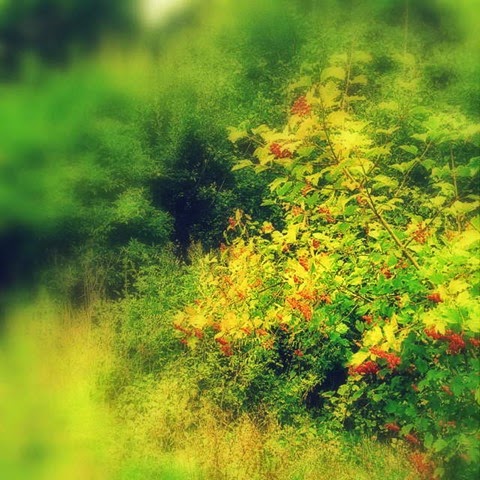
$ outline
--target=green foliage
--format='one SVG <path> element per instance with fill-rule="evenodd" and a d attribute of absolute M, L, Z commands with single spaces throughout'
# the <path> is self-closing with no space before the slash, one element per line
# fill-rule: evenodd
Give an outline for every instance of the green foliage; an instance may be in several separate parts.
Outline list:
<path fill-rule="evenodd" d="M 96 252 L 95 262 L 99 267 L 109 265 L 131 238 L 149 244 L 163 245 L 170 239 L 173 223 L 170 215 L 154 206 L 149 184 L 160 174 L 161 168 L 155 160 L 147 154 L 139 124 L 134 119 L 142 114 L 137 99 L 129 98 L 118 88 L 112 86 L 112 81 L 101 68 L 79 66 L 68 73 L 50 73 L 38 66 L 35 79 L 27 79 L 15 86 L 2 86 L 1 108 L 10 121 L 1 123 L 0 134 L 3 140 L 1 151 L 2 156 L 0 190 L 0 232 L 6 269 L 12 272 L 24 262 L 24 270 L 31 272 L 33 265 L 51 260 L 46 251 L 69 257 L 79 248 L 84 256 L 90 248 Z M 111 281 L 111 289 L 116 290 L 121 286 Z"/>
<path fill-rule="evenodd" d="M 176 359 L 181 353 L 182 349 L 171 326 L 171 319 L 176 311 L 192 301 L 195 293 L 196 275 L 177 259 L 171 247 L 148 247 L 141 243 L 133 241 L 120 252 L 121 264 L 117 266 L 118 274 L 124 276 L 116 282 L 123 285 L 122 299 L 111 303 L 100 303 L 96 305 L 94 314 L 100 323 L 108 324 L 110 329 L 115 333 L 113 347 L 119 362 L 108 381 L 108 392 L 113 398 L 135 379 L 146 375 L 159 373 Z"/>

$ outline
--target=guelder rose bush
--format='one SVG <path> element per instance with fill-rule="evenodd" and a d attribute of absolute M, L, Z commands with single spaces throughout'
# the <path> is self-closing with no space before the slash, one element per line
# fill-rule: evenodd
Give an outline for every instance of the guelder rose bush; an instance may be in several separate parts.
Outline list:
<path fill-rule="evenodd" d="M 287 90 L 292 103 L 284 127 L 275 129 L 265 125 L 250 129 L 230 129 L 230 139 L 238 145 L 239 156 L 255 147 L 252 157 L 239 159 L 233 169 L 249 168 L 257 172 L 270 171 L 276 175 L 264 204 L 279 204 L 284 212 L 281 225 L 261 224 L 237 211 L 229 221 L 225 243 L 218 253 L 205 257 L 200 266 L 200 287 L 197 301 L 174 320 L 181 341 L 226 372 L 225 387 L 240 385 L 246 402 L 254 387 L 263 393 L 256 397 L 283 412 L 302 404 L 320 407 L 333 423 L 363 431 L 375 429 L 381 435 L 406 442 L 412 449 L 412 461 L 423 478 L 439 477 L 453 470 L 466 478 L 478 467 L 479 344 L 480 310 L 478 299 L 479 227 L 478 200 L 472 180 L 478 173 L 479 128 L 455 111 L 444 113 L 415 104 L 415 87 L 405 81 L 413 64 L 406 63 L 390 98 L 383 98 L 368 78 L 375 78 L 370 55 L 362 51 L 333 57 L 317 81 L 303 78 Z"/>

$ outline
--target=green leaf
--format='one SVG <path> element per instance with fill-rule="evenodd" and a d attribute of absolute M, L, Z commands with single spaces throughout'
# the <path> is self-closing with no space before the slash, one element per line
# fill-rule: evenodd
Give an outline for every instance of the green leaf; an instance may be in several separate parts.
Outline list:
<path fill-rule="evenodd" d="M 433 443 L 432 447 L 434 451 L 438 453 L 445 449 L 448 445 L 448 444 L 444 439 L 440 438 Z"/>
<path fill-rule="evenodd" d="M 433 436 L 430 432 L 429 432 L 425 434 L 424 440 L 424 444 L 427 449 L 430 449 L 434 441 Z"/>
<path fill-rule="evenodd" d="M 420 134 L 415 134 L 411 135 L 411 137 L 422 142 L 426 142 L 428 135 L 427 133 L 424 133 Z"/>
<path fill-rule="evenodd" d="M 417 155 L 418 151 L 418 149 L 416 146 L 412 145 L 403 145 L 399 147 L 399 148 L 405 151 L 414 155 Z"/>
<path fill-rule="evenodd" d="M 244 168 L 249 167 L 253 165 L 253 162 L 249 160 L 241 160 L 237 162 L 234 165 L 231 170 L 234 171 L 236 171 Z"/>
<path fill-rule="evenodd" d="M 474 397 L 477 403 L 480 404 L 480 387 L 475 390 L 475 394 Z"/>
<path fill-rule="evenodd" d="M 276 190 L 288 180 L 287 177 L 279 177 L 272 181 L 269 185 L 270 191 L 272 191 L 272 192 Z"/>
<path fill-rule="evenodd" d="M 399 163 L 390 165 L 390 167 L 403 173 L 410 169 L 412 166 L 416 161 L 414 158 L 413 160 L 406 162 Z"/>
<path fill-rule="evenodd" d="M 364 75 L 358 75 L 354 77 L 350 80 L 351 85 L 352 84 L 357 84 L 366 85 L 368 82 L 368 80 L 366 76 Z"/>
<path fill-rule="evenodd" d="M 398 186 L 398 182 L 396 179 L 389 177 L 385 175 L 378 175 L 373 178 L 375 182 L 375 187 L 380 188 L 384 187 L 391 188 L 397 188 Z"/>

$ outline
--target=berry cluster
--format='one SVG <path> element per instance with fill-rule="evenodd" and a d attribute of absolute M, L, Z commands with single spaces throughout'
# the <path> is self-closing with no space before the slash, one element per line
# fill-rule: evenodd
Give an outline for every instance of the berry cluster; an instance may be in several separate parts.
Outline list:
<path fill-rule="evenodd" d="M 368 203 L 367 199 L 363 196 L 362 195 L 358 195 L 356 198 L 356 201 L 359 206 L 366 206 Z"/>
<path fill-rule="evenodd" d="M 365 375 L 370 374 L 374 375 L 378 373 L 380 369 L 377 363 L 376 363 L 372 361 L 367 361 L 354 368 L 350 368 L 349 373 L 352 374 L 356 374 Z"/>
<path fill-rule="evenodd" d="M 434 340 L 442 340 L 444 337 L 444 335 L 440 333 L 436 330 L 434 326 L 432 326 L 425 329 L 424 328 L 424 332 L 426 335 Z"/>
<path fill-rule="evenodd" d="M 288 333 L 290 332 L 290 328 L 289 328 L 288 324 L 287 324 L 283 322 L 279 324 L 279 326 L 280 330 L 281 330 L 286 333 Z"/>
<path fill-rule="evenodd" d="M 299 264 L 306 270 L 304 271 L 309 271 L 309 263 L 307 258 L 305 257 L 300 257 L 298 260 Z"/>
<path fill-rule="evenodd" d="M 420 224 L 417 229 L 412 235 L 412 238 L 417 242 L 421 244 L 425 244 L 428 238 L 429 234 L 428 228 L 423 226 Z"/>
<path fill-rule="evenodd" d="M 329 208 L 327 207 L 319 207 L 317 211 L 319 212 L 317 213 L 324 215 L 326 222 L 331 224 L 336 223 L 336 221 L 334 217 L 332 215 Z"/>
<path fill-rule="evenodd" d="M 443 301 L 443 300 L 438 292 L 435 292 L 428 295 L 427 294 L 427 299 L 432 302 L 435 303 L 442 303 Z"/>
<path fill-rule="evenodd" d="M 472 346 L 478 348 L 480 347 L 480 339 L 474 338 L 470 338 L 469 340 Z"/>
<path fill-rule="evenodd" d="M 193 333 L 187 328 L 182 326 L 182 325 L 175 323 L 174 325 L 174 329 L 183 333 L 188 336 L 189 336 Z"/>
<path fill-rule="evenodd" d="M 361 317 L 363 321 L 369 325 L 371 325 L 373 321 L 373 319 L 372 315 L 364 315 Z"/>
<path fill-rule="evenodd" d="M 420 445 L 421 443 L 421 442 L 417 436 L 413 434 L 406 434 L 404 438 L 410 443 L 414 445 Z"/>
<path fill-rule="evenodd" d="M 305 289 L 297 293 L 306 300 L 310 300 L 313 301 L 317 299 L 318 297 L 317 291 L 313 291 L 306 289 Z"/>
<path fill-rule="evenodd" d="M 292 213 L 294 216 L 298 216 L 304 214 L 305 212 L 305 211 L 302 207 L 295 205 L 294 205 L 292 209 Z"/>
<path fill-rule="evenodd" d="M 277 159 L 286 158 L 292 158 L 293 154 L 290 150 L 286 149 L 282 149 L 282 148 L 279 143 L 274 142 L 270 146 L 270 151 Z"/>
<path fill-rule="evenodd" d="M 384 351 L 381 349 L 376 347 L 372 347 L 370 350 L 371 353 L 385 360 L 386 360 L 389 370 L 393 370 L 400 365 L 401 361 L 401 358 L 397 355 L 393 353 L 389 353 Z"/>
<path fill-rule="evenodd" d="M 307 184 L 302 188 L 301 193 L 302 194 L 300 195 L 305 196 L 310 192 L 314 190 L 314 188 L 311 184 Z"/>
<path fill-rule="evenodd" d="M 273 232 L 274 228 L 274 226 L 269 222 L 265 222 L 267 223 L 264 223 L 261 229 L 262 233 L 267 234 Z"/>
<path fill-rule="evenodd" d="M 225 339 L 221 337 L 219 337 L 215 339 L 216 342 L 220 344 L 220 348 L 223 354 L 228 357 L 233 355 L 233 350 L 229 342 Z"/>
<path fill-rule="evenodd" d="M 456 354 L 460 353 L 464 349 L 466 345 L 464 340 L 462 336 L 459 334 L 454 333 L 450 332 L 446 332 L 449 333 L 445 336 L 445 340 L 449 341 L 449 346 L 447 352 L 447 353 Z"/>
<path fill-rule="evenodd" d="M 300 96 L 294 103 L 291 109 L 291 114 L 293 115 L 306 116 L 310 114 L 311 112 L 311 107 L 308 103 L 305 96 Z"/>
<path fill-rule="evenodd" d="M 462 335 L 454 332 L 451 330 L 446 331 L 444 335 L 436 331 L 433 326 L 424 330 L 424 333 L 433 340 L 444 341 L 448 342 L 448 346 L 447 353 L 453 354 L 457 354 L 466 348 L 466 343 Z"/>
<path fill-rule="evenodd" d="M 241 327 L 241 329 L 240 330 L 244 332 L 247 335 L 251 335 L 252 331 L 250 328 L 246 327 Z"/>
<path fill-rule="evenodd" d="M 397 425 L 399 424 L 393 423 L 388 423 L 384 425 L 384 429 L 385 427 L 388 431 L 395 432 L 399 432 L 400 430 L 400 426 Z"/>
<path fill-rule="evenodd" d="M 318 296 L 318 301 L 321 303 L 330 304 L 328 305 L 332 304 L 332 300 L 329 294 L 321 294 L 319 295 Z"/>
<path fill-rule="evenodd" d="M 434 474 L 435 466 L 433 462 L 423 453 L 418 451 L 411 453 L 410 457 L 410 461 L 412 465 L 416 470 L 422 480 L 432 480 L 438 478 Z"/>
<path fill-rule="evenodd" d="M 453 396 L 453 393 L 451 389 L 448 385 L 442 385 L 441 387 L 442 391 L 444 391 L 447 395 L 452 396 Z"/>
<path fill-rule="evenodd" d="M 289 304 L 294 310 L 298 310 L 307 321 L 311 320 L 313 316 L 313 311 L 311 306 L 292 297 L 286 299 Z"/>
<path fill-rule="evenodd" d="M 228 221 L 229 225 L 228 224 L 227 230 L 231 230 L 235 228 L 238 224 L 236 220 L 232 217 L 229 217 Z"/>
<path fill-rule="evenodd" d="M 388 279 L 392 278 L 393 274 L 386 264 L 385 266 L 381 267 L 380 271 L 384 276 L 384 277 Z"/>

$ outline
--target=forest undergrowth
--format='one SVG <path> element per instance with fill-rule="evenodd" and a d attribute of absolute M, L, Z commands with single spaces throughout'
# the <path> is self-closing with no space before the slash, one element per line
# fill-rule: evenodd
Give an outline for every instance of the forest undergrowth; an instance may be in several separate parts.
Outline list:
<path fill-rule="evenodd" d="M 30 307 L 18 307 L 9 312 L 5 334 L 2 341 L 0 410 L 5 420 L 0 435 L 1 446 L 0 469 L 8 478 L 17 479 L 163 479 L 168 480 L 213 479 L 330 479 L 333 471 L 337 479 L 382 479 L 387 470 L 391 479 L 416 478 L 405 449 L 380 443 L 372 438 L 343 437 L 328 431 L 320 435 L 315 425 L 307 420 L 296 426 L 282 426 L 267 410 L 254 416 L 246 414 L 234 419 L 212 403 L 198 395 L 191 381 L 184 361 L 180 358 L 158 375 L 144 375 L 133 380 L 112 403 L 105 396 L 105 382 L 122 362 L 112 345 L 115 334 L 107 322 L 100 326 L 90 311 L 74 310 L 59 306 L 43 292 Z"/>

